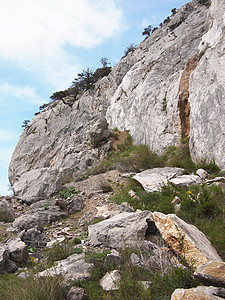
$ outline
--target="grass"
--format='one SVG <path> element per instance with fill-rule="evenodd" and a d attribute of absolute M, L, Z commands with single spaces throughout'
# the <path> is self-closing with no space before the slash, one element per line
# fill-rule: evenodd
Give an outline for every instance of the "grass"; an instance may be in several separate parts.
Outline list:
<path fill-rule="evenodd" d="M 85 292 L 90 300 L 104 299 L 104 297 L 105 291 L 101 288 L 100 283 L 100 279 L 111 269 L 108 267 L 104 266 L 104 260 L 106 256 L 111 251 L 107 251 L 97 252 L 92 251 L 90 252 L 86 252 L 85 255 L 85 261 L 94 264 L 94 267 L 92 271 L 91 278 L 87 280 L 78 280 L 73 282 L 72 285 L 79 287 L 85 288 Z"/>
<path fill-rule="evenodd" d="M 0 275 L 0 299 L 9 300 L 62 300 L 66 299 L 67 290 L 61 286 L 62 278 L 60 277 L 48 277 L 38 278 L 30 277 L 25 280 L 20 279 L 16 276 L 7 274 L 8 275 Z"/>
<path fill-rule="evenodd" d="M 112 133 L 111 139 L 113 144 L 112 150 L 108 152 L 107 156 L 103 159 L 101 163 L 95 167 L 88 170 L 87 175 L 93 175 L 106 172 L 107 170 L 117 169 L 123 172 L 139 172 L 143 170 L 152 168 L 157 167 L 179 167 L 184 169 L 186 174 L 195 173 L 197 169 L 202 168 L 206 170 L 210 174 L 218 175 L 220 171 L 219 167 L 216 165 L 214 160 L 208 161 L 205 159 L 196 164 L 192 160 L 190 156 L 189 145 L 189 139 L 185 138 L 181 139 L 181 143 L 177 147 L 173 146 L 168 147 L 164 154 L 160 156 L 149 149 L 148 146 L 142 144 L 138 145 L 134 145 L 131 137 L 128 132 L 120 132 L 117 130 Z"/>
<path fill-rule="evenodd" d="M 187 288 L 191 287 L 196 286 L 196 282 L 192 278 L 193 270 L 189 269 L 184 270 L 180 268 L 171 268 L 170 271 L 163 275 L 162 273 L 158 272 L 153 269 L 147 269 L 141 265 L 141 267 L 132 265 L 130 259 L 130 254 L 133 253 L 133 249 L 127 248 L 122 253 L 123 262 L 119 269 L 121 277 L 120 285 L 118 290 L 108 293 L 109 299 L 121 300 L 132 299 L 170 299 L 171 295 L 176 288 Z M 140 281 L 146 281 L 151 282 L 150 286 L 146 290 Z"/>
<path fill-rule="evenodd" d="M 80 248 L 76 248 L 75 245 L 76 245 L 78 240 L 73 240 L 75 241 L 71 242 L 55 243 L 52 247 L 46 248 L 43 250 L 43 254 L 44 256 L 47 260 L 50 265 L 53 265 L 54 262 L 57 261 L 65 259 L 69 256 L 75 253 L 79 254 L 82 253 L 82 249 Z"/>
<path fill-rule="evenodd" d="M 175 212 L 175 205 L 171 203 L 175 196 L 178 196 L 181 200 L 181 205 L 178 216 L 188 223 L 190 223 L 196 226 L 204 233 L 205 233 L 211 242 L 216 248 L 221 257 L 225 260 L 225 192 L 223 188 L 214 184 L 209 186 L 205 185 L 194 185 L 188 188 L 182 188 L 174 187 L 173 185 L 163 186 L 160 192 L 147 193 L 132 179 L 128 179 L 128 184 L 120 186 L 111 199 L 110 200 L 119 204 L 125 201 L 127 202 L 136 209 L 154 211 L 158 211 L 166 214 Z M 128 193 L 130 189 L 134 190 L 137 196 L 132 198 Z"/>
<path fill-rule="evenodd" d="M 121 280 L 119 284 L 119 289 L 109 292 L 103 291 L 99 283 L 101 279 L 108 272 L 112 271 L 115 267 L 111 266 L 105 266 L 104 262 L 107 252 L 103 251 L 102 253 L 96 252 L 85 253 L 86 261 L 94 263 L 94 267 L 91 279 L 87 280 L 82 280 L 73 282 L 73 285 L 84 288 L 89 300 L 105 299 L 120 300 L 125 300 L 129 299 L 133 300 L 140 299 L 169 299 L 174 290 L 179 287 L 187 288 L 196 286 L 196 282 L 191 277 L 193 271 L 189 269 L 184 270 L 179 268 L 173 268 L 167 274 L 163 275 L 161 273 L 141 267 L 133 266 L 130 261 L 130 256 L 133 252 L 139 254 L 137 249 L 125 248 L 122 252 L 122 262 L 120 266 L 117 266 L 121 276 Z M 146 290 L 140 281 L 151 281 L 152 285 Z"/>

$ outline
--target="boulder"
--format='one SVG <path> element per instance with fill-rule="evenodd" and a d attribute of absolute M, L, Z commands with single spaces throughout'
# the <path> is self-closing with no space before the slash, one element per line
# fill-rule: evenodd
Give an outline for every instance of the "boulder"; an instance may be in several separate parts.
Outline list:
<path fill-rule="evenodd" d="M 60 209 L 60 210 L 64 210 L 70 213 L 78 212 L 79 211 L 83 209 L 85 205 L 85 199 L 83 195 L 75 195 L 74 197 L 66 199 L 57 199 L 55 203 Z"/>
<path fill-rule="evenodd" d="M 114 270 L 110 272 L 107 272 L 105 276 L 100 280 L 100 284 L 103 290 L 108 291 L 115 290 L 119 289 L 119 283 L 121 279 L 121 276 L 118 270 Z"/>
<path fill-rule="evenodd" d="M 139 256 L 134 253 L 132 253 L 130 257 L 130 261 L 132 265 L 136 266 L 140 266 L 141 265 L 141 261 L 139 257 Z"/>
<path fill-rule="evenodd" d="M 220 295 L 224 292 L 219 289 L 212 286 L 207 287 L 203 286 L 198 286 L 197 288 L 185 289 L 176 289 L 171 296 L 171 300 L 182 300 L 180 299 L 194 300 L 198 299 L 205 300 L 219 300 L 224 299 L 224 297 L 222 298 L 218 295 Z"/>
<path fill-rule="evenodd" d="M 88 298 L 83 288 L 79 288 L 74 286 L 72 286 L 67 294 L 66 300 L 87 300 Z"/>
<path fill-rule="evenodd" d="M 5 264 L 7 256 L 7 251 L 4 246 L 0 245 L 0 273 L 4 272 L 5 268 Z"/>
<path fill-rule="evenodd" d="M 43 226 L 59 220 L 64 217 L 69 213 L 60 211 L 59 207 L 55 206 L 54 207 L 50 207 L 47 209 L 44 208 L 35 210 L 36 211 L 29 211 L 15 219 L 15 220 L 12 224 L 13 227 L 16 228 L 21 231 L 23 230 L 27 230 L 31 228 L 37 228 L 35 229 L 40 230 L 44 227 Z"/>
<path fill-rule="evenodd" d="M 8 222 L 13 220 L 14 216 L 14 213 L 12 203 L 11 203 L 7 200 L 5 199 L 7 198 L 1 198 L 0 201 L 0 221 Z"/>
<path fill-rule="evenodd" d="M 165 214 L 157 212 L 153 212 L 153 217 L 156 225 L 166 243 L 172 248 L 174 252 L 183 257 L 190 266 L 196 267 L 211 260 L 214 260 L 220 263 L 222 260 L 215 249 L 205 235 L 194 226 L 187 223 L 178 217 L 174 214 L 165 215 Z"/>
<path fill-rule="evenodd" d="M 151 212 L 147 211 L 140 211 L 134 213 L 130 212 L 126 212 L 116 215 L 113 217 L 95 224 L 88 227 L 89 237 L 91 244 L 95 246 L 99 245 L 103 245 L 104 247 L 117 248 L 123 248 L 130 244 L 134 244 L 144 240 L 148 226 L 147 220 L 153 219 Z"/>
<path fill-rule="evenodd" d="M 79 280 L 86 279 L 91 277 L 91 272 L 93 268 L 93 264 L 84 262 L 84 254 L 74 254 L 63 260 L 56 262 L 53 267 L 45 270 L 37 274 L 38 277 L 51 276 L 61 275 L 64 277 L 64 281 L 67 282 L 71 282 L 75 280 Z"/>
<path fill-rule="evenodd" d="M 13 272 L 17 271 L 18 267 L 15 262 L 10 260 L 11 259 L 6 258 L 5 265 L 5 271 L 8 273 L 15 273 Z"/>
<path fill-rule="evenodd" d="M 84 196 L 80 195 L 76 195 L 70 200 L 69 200 L 66 206 L 66 210 L 67 208 L 68 212 L 73 213 L 79 211 L 83 209 L 85 205 L 85 200 Z"/>
<path fill-rule="evenodd" d="M 169 180 L 169 182 L 176 186 L 181 187 L 188 187 L 194 184 L 201 184 L 201 178 L 199 176 L 195 175 L 181 175 L 183 176 L 178 176 Z"/>
<path fill-rule="evenodd" d="M 46 168 L 42 168 L 40 169 L 35 169 L 21 174 L 17 181 L 14 182 L 13 188 L 15 195 L 20 196 L 21 200 L 28 204 L 31 204 L 47 197 L 58 191 L 59 191 L 62 182 L 60 181 L 57 170 L 50 170 Z"/>
<path fill-rule="evenodd" d="M 193 275 L 199 281 L 205 285 L 212 285 L 218 287 L 224 287 L 225 289 L 225 262 L 210 261 L 210 262 L 203 264 L 198 266 Z"/>
<path fill-rule="evenodd" d="M 105 257 L 104 264 L 105 266 L 112 265 L 117 265 L 121 263 L 122 261 L 122 257 L 121 257 L 119 252 L 114 249 L 113 248 L 110 254 L 107 254 L 106 259 Z"/>
<path fill-rule="evenodd" d="M 132 177 L 141 184 L 145 190 L 145 191 L 149 192 L 160 191 L 160 190 L 163 185 L 167 185 L 169 180 L 177 176 L 182 174 L 184 170 L 180 168 L 176 168 L 166 167 L 164 168 L 155 168 L 143 171 L 143 172 L 136 174 L 136 175 Z"/>
<path fill-rule="evenodd" d="M 204 169 L 198 169 L 196 172 L 197 175 L 203 180 L 205 180 L 207 178 L 208 174 Z"/>
<path fill-rule="evenodd" d="M 10 257 L 12 260 L 18 263 L 21 263 L 27 260 L 28 257 L 27 246 L 20 238 L 17 238 L 8 242 L 8 249 Z"/>

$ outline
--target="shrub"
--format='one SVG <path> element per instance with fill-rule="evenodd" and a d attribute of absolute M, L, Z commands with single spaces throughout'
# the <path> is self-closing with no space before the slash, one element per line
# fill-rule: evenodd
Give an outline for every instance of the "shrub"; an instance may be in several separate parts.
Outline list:
<path fill-rule="evenodd" d="M 127 47 L 125 50 L 125 56 L 126 56 L 131 52 L 133 52 L 136 48 L 137 46 L 135 44 L 131 44 L 128 46 Z"/>

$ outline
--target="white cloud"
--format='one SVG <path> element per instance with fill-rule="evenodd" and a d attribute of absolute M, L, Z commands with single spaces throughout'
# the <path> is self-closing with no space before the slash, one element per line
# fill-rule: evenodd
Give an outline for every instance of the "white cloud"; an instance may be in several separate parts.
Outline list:
<path fill-rule="evenodd" d="M 58 75 L 55 83 L 65 81 L 71 69 L 71 61 L 76 62 L 76 57 L 68 54 L 66 50 L 66 45 L 90 48 L 96 46 L 105 39 L 116 35 L 123 30 L 122 19 L 122 12 L 116 6 L 113 0 L 31 0 L 12 0 L 8 1 L 2 1 L 0 13 L 0 34 L 1 38 L 0 49 L 0 58 L 7 59 L 18 63 L 24 67 L 30 69 L 43 70 L 51 79 L 51 74 L 59 69 L 61 71 Z M 72 69 L 77 69 L 77 62 Z"/>
<path fill-rule="evenodd" d="M 3 102 L 4 100 L 4 94 L 8 96 L 9 94 L 11 97 L 13 96 L 22 101 L 28 103 L 34 103 L 39 104 L 43 102 L 43 99 L 36 93 L 36 89 L 34 87 L 26 86 L 19 86 L 6 83 L 2 83 L 1 85 L 0 83 L 0 96 L 1 94 L 0 102 Z"/>

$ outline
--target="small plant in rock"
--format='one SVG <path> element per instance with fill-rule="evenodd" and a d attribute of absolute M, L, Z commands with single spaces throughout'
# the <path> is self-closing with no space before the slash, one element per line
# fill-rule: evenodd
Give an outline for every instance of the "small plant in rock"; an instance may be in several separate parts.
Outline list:
<path fill-rule="evenodd" d="M 75 245 L 80 244 L 81 244 L 81 239 L 76 237 L 75 237 L 73 241 Z"/>
<path fill-rule="evenodd" d="M 58 197 L 65 199 L 74 197 L 77 193 L 77 190 L 76 192 L 75 187 L 69 187 L 71 188 L 67 188 L 63 190 L 62 190 L 58 193 Z"/>
<path fill-rule="evenodd" d="M 48 209 L 51 204 L 50 203 L 46 203 L 47 204 L 44 204 L 43 208 L 45 209 L 43 210 L 48 210 Z"/>

